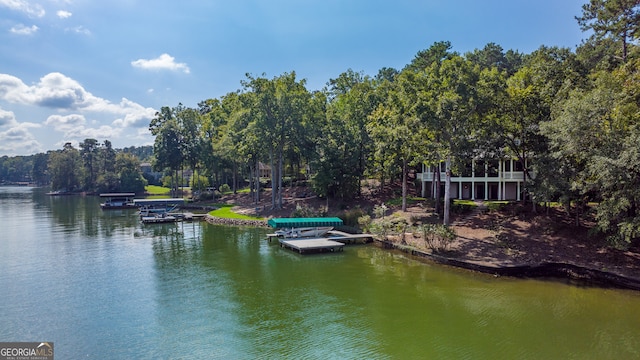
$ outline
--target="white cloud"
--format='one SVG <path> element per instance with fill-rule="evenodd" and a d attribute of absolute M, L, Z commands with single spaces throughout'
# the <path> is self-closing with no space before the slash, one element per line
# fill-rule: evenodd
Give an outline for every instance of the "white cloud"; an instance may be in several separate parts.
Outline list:
<path fill-rule="evenodd" d="M 74 139 L 77 141 L 81 141 L 88 138 L 102 139 L 103 138 L 116 138 L 120 136 L 124 129 L 107 125 L 103 125 L 96 127 L 86 127 L 86 120 L 84 116 L 80 114 L 72 114 L 70 115 L 50 115 L 45 122 L 45 125 L 53 127 L 53 130 L 64 133 L 64 138 L 69 140 Z"/>
<path fill-rule="evenodd" d="M 93 128 L 79 127 L 71 129 L 65 133 L 65 138 L 71 138 L 75 139 L 82 140 L 89 138 L 98 139 L 112 139 L 120 137 L 123 129 L 118 129 L 107 125 L 104 125 L 97 128 Z"/>
<path fill-rule="evenodd" d="M 56 14 L 59 18 L 64 19 L 68 18 L 72 16 L 72 13 L 68 11 L 62 10 L 60 10 L 56 12 Z"/>
<path fill-rule="evenodd" d="M 30 27 L 27 26 L 22 24 L 18 24 L 10 29 L 10 32 L 19 35 L 31 35 L 37 32 L 39 28 L 35 24 Z"/>
<path fill-rule="evenodd" d="M 131 62 L 131 65 L 134 67 L 140 68 L 148 70 L 161 70 L 182 71 L 187 74 L 189 74 L 190 70 L 186 63 L 176 63 L 175 58 L 166 53 L 161 55 L 155 59 L 139 59 Z"/>
<path fill-rule="evenodd" d="M 91 31 L 88 29 L 82 26 L 75 26 L 77 27 L 69 28 L 65 29 L 65 31 L 83 35 L 91 35 Z"/>
<path fill-rule="evenodd" d="M 17 123 L 5 131 L 0 131 L 0 153 L 9 155 L 20 154 L 29 154 L 42 152 L 42 146 L 34 137 L 29 130 L 31 128 L 40 126 L 39 125 L 30 123 Z"/>
<path fill-rule="evenodd" d="M 26 14 L 31 17 L 37 17 L 41 18 L 45 15 L 45 11 L 40 4 L 33 4 L 29 1 L 23 0 L 0 0 L 0 6 L 8 7 L 9 9 L 25 13 Z"/>
<path fill-rule="evenodd" d="M 95 96 L 86 90 L 76 81 L 60 73 L 50 73 L 41 78 L 39 82 L 32 86 L 28 86 L 19 78 L 6 74 L 0 74 L 0 100 L 5 100 L 9 102 L 29 105 L 33 105 L 65 111 L 84 112 L 90 112 L 110 115 L 125 116 L 115 121 L 117 125 L 137 127 L 148 126 L 151 119 L 155 116 L 156 110 L 139 104 L 124 98 L 117 104 Z M 55 117 L 52 121 L 62 121 Z M 61 119 L 68 122 L 70 119 Z"/>
<path fill-rule="evenodd" d="M 66 131 L 83 126 L 86 122 L 85 117 L 79 114 L 72 114 L 64 116 L 60 115 L 52 115 L 48 117 L 44 124 L 53 127 L 57 131 Z"/>
<path fill-rule="evenodd" d="M 0 127 L 2 127 L 10 125 L 14 125 L 17 123 L 15 118 L 15 114 L 11 111 L 6 111 L 0 108 Z"/>

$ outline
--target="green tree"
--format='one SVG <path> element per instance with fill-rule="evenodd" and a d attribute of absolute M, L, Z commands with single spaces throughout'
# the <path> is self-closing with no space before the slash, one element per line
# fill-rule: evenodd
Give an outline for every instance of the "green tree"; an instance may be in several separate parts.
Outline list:
<path fill-rule="evenodd" d="M 284 74 L 271 80 L 264 78 L 257 78 L 247 75 L 248 80 L 243 82 L 245 89 L 253 91 L 252 101 L 253 100 L 252 108 L 255 112 L 256 125 L 255 130 L 262 134 L 262 148 L 268 149 L 272 176 L 272 207 L 278 209 L 282 208 L 283 190 L 282 184 L 284 173 L 284 159 L 285 151 L 298 145 L 293 142 L 293 136 L 297 128 L 301 126 L 309 115 L 309 104 L 311 96 L 305 86 L 305 80 L 297 81 L 295 72 Z"/>
<path fill-rule="evenodd" d="M 366 164 L 371 152 L 371 142 L 369 132 L 367 128 L 368 116 L 375 108 L 379 102 L 375 89 L 374 81 L 368 77 L 349 69 L 346 73 L 342 73 L 337 79 L 330 80 L 329 101 L 324 112 L 320 106 L 316 106 L 319 116 L 326 116 L 323 122 L 319 120 L 311 124 L 323 124 L 319 127 L 315 127 L 315 136 L 306 138 L 317 142 L 318 161 L 315 165 L 317 171 L 314 176 L 314 185 L 320 194 L 330 196 L 336 196 L 342 199 L 349 199 L 361 194 L 361 180 L 365 177 Z"/>
<path fill-rule="evenodd" d="M 128 192 L 143 193 L 147 184 L 147 182 L 142 175 L 140 168 L 140 162 L 138 158 L 131 154 L 121 152 L 116 155 L 116 165 L 119 181 L 119 191 L 124 192 Z"/>
<path fill-rule="evenodd" d="M 85 177 L 84 184 L 86 190 L 93 191 L 96 189 L 96 183 L 100 169 L 98 163 L 99 145 L 97 140 L 88 138 L 79 144 L 81 158 L 82 156 Z"/>
<path fill-rule="evenodd" d="M 594 30 L 594 35 L 598 40 L 610 36 L 620 43 L 622 47 L 621 52 L 621 58 L 624 63 L 627 59 L 628 47 L 640 34 L 640 1 L 636 0 L 590 0 L 589 4 L 584 4 L 582 8 L 582 16 L 575 17 L 583 31 L 590 30 Z"/>
<path fill-rule="evenodd" d="M 174 110 L 168 107 L 162 107 L 160 112 L 156 113 L 156 117 L 152 119 L 149 128 L 152 134 L 156 137 L 154 143 L 154 149 L 155 159 L 153 167 L 157 170 L 163 170 L 166 168 L 170 169 L 172 176 L 172 193 L 176 196 L 178 185 L 178 171 L 181 167 L 184 159 L 182 149 L 182 142 L 181 133 L 178 122 L 175 117 Z"/>
<path fill-rule="evenodd" d="M 75 191 L 80 190 L 82 186 L 81 182 L 83 177 L 82 164 L 82 160 L 79 151 L 73 147 L 71 143 L 66 143 L 61 151 L 50 153 L 48 167 L 51 178 L 51 186 L 53 190 Z"/>
<path fill-rule="evenodd" d="M 43 153 L 39 153 L 34 155 L 32 171 L 32 179 L 35 183 L 40 186 L 48 184 L 50 180 L 47 170 L 48 154 Z"/>

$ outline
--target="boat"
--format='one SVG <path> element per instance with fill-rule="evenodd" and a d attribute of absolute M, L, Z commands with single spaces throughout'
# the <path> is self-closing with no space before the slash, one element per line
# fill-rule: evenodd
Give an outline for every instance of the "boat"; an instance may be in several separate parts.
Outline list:
<path fill-rule="evenodd" d="M 103 193 L 99 196 L 106 199 L 106 201 L 100 204 L 101 208 L 106 210 L 111 209 L 120 209 L 137 208 L 133 198 L 135 195 L 135 193 Z"/>
<path fill-rule="evenodd" d="M 321 237 L 327 234 L 327 233 L 334 228 L 331 226 L 327 226 L 323 227 L 310 227 L 292 228 L 288 228 L 275 231 L 276 236 L 284 238 L 308 238 Z"/>
<path fill-rule="evenodd" d="M 56 190 L 54 191 L 50 191 L 45 194 L 51 196 L 56 196 L 71 195 L 72 193 L 65 190 Z"/>
<path fill-rule="evenodd" d="M 276 230 L 273 235 L 277 237 L 290 239 L 301 238 L 314 238 L 323 237 L 331 230 L 335 227 L 343 225 L 343 221 L 339 218 L 333 217 L 328 217 L 326 218 L 275 218 L 268 220 L 268 224 Z"/>
<path fill-rule="evenodd" d="M 167 213 L 157 213 L 159 214 L 154 214 L 150 216 L 143 216 L 141 217 L 141 221 L 146 224 L 153 223 L 170 223 L 178 221 L 178 217 L 171 215 Z"/>
<path fill-rule="evenodd" d="M 134 202 L 135 206 L 139 208 L 139 213 L 140 217 L 147 217 L 154 216 L 159 214 L 168 213 L 176 210 L 179 206 L 184 204 L 184 199 L 180 198 L 165 198 L 161 199 L 135 199 Z"/>

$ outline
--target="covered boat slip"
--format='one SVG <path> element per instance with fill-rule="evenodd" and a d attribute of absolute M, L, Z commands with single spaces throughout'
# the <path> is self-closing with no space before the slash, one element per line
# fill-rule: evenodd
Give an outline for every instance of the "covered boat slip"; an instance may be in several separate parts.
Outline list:
<path fill-rule="evenodd" d="M 181 198 L 164 198 L 162 199 L 138 199 L 134 200 L 135 205 L 140 208 L 140 218 L 143 223 L 160 223 L 175 222 L 183 219 L 185 214 L 177 213 L 172 213 L 171 211 L 176 210 L 180 205 L 184 204 L 185 200 Z"/>
<path fill-rule="evenodd" d="M 184 204 L 185 200 L 182 198 L 162 198 L 160 199 L 134 199 L 134 203 L 139 207 L 149 206 L 150 207 L 157 207 L 179 205 Z"/>
<path fill-rule="evenodd" d="M 294 238 L 283 238 L 278 236 L 278 233 L 268 234 L 269 241 L 273 238 L 278 238 L 281 247 L 284 247 L 301 253 L 322 252 L 331 251 L 329 252 L 342 251 L 346 243 L 367 242 L 373 237 L 368 234 L 350 234 L 335 230 L 329 230 L 324 237 Z M 331 218 L 276 218 L 268 220 L 268 225 L 277 229 L 286 229 L 322 227 L 332 227 L 343 226 L 343 221 L 339 218 L 333 217 Z"/>
<path fill-rule="evenodd" d="M 106 200 L 100 204 L 102 209 L 118 209 L 135 208 L 134 199 L 135 193 L 101 193 L 100 197 Z"/>
<path fill-rule="evenodd" d="M 335 217 L 328 217 L 324 218 L 274 218 L 268 220 L 268 225 L 275 229 L 287 229 L 291 228 L 312 227 L 323 227 L 328 226 L 335 227 L 344 225 L 342 219 Z"/>

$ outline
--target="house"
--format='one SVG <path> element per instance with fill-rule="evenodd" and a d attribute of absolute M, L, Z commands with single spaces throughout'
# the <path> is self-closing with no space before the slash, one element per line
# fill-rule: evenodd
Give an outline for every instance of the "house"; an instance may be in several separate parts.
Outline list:
<path fill-rule="evenodd" d="M 261 162 L 258 162 L 258 163 L 260 178 L 265 178 L 269 179 L 271 176 L 271 167 Z"/>
<path fill-rule="evenodd" d="M 522 198 L 524 189 L 524 176 L 522 162 L 512 159 L 493 159 L 489 160 L 474 160 L 466 164 L 459 174 L 452 174 L 451 179 L 450 197 L 456 199 L 485 200 L 514 200 L 518 201 Z M 417 179 L 422 183 L 422 196 L 436 197 L 436 171 L 438 166 L 427 167 L 423 165 L 422 173 L 417 173 Z M 444 195 L 445 177 L 445 163 L 441 162 L 439 167 L 441 183 L 441 194 Z"/>

